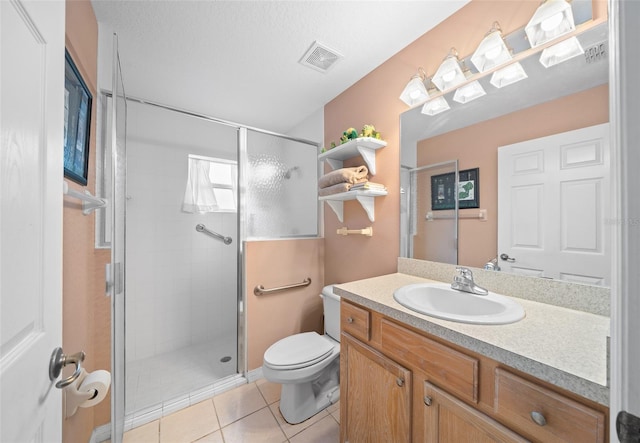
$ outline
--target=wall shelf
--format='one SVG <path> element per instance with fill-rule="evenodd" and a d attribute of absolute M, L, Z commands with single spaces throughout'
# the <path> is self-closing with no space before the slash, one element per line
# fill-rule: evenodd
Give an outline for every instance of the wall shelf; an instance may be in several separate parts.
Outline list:
<path fill-rule="evenodd" d="M 370 221 L 373 222 L 375 218 L 374 209 L 374 198 L 380 196 L 388 195 L 386 190 L 357 190 L 355 191 L 351 191 L 319 197 L 319 200 L 327 202 L 338 218 L 340 222 L 344 222 L 344 217 L 343 202 L 350 200 L 357 200 L 361 205 L 367 214 Z"/>
<path fill-rule="evenodd" d="M 375 151 L 384 147 L 388 144 L 385 141 L 370 137 L 361 137 L 349 141 L 343 144 L 337 146 L 319 155 L 319 160 L 325 160 L 334 170 L 342 168 L 344 160 L 359 155 L 363 158 L 371 175 L 375 175 L 376 169 Z"/>

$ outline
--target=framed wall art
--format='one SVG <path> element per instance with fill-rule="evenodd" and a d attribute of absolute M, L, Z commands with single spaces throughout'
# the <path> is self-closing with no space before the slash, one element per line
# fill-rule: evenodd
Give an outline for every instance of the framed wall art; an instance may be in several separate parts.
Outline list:
<path fill-rule="evenodd" d="M 455 185 L 455 172 L 450 173 L 435 175 L 431 177 L 431 196 L 432 210 L 448 210 L 455 209 L 455 195 L 454 191 Z M 458 205 L 459 209 L 474 208 L 479 208 L 479 167 L 473 169 L 463 170 L 458 172 Z"/>
<path fill-rule="evenodd" d="M 91 119 L 92 96 L 86 84 L 80 74 L 68 51 L 65 51 L 65 83 L 64 138 L 64 176 L 82 185 L 87 185 L 89 154 L 89 143 Z"/>

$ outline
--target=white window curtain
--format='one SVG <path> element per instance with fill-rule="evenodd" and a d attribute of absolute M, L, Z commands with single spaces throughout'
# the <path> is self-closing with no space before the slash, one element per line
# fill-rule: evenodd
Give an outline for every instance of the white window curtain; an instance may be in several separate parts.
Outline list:
<path fill-rule="evenodd" d="M 189 159 L 189 170 L 182 208 L 183 212 L 194 213 L 199 213 L 216 212 L 218 209 L 218 205 L 209 175 L 210 161 L 191 157 Z"/>

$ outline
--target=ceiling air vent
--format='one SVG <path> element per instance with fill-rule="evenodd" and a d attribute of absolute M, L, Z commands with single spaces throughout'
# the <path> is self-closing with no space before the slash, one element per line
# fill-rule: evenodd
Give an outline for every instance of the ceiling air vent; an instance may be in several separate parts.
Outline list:
<path fill-rule="evenodd" d="M 301 59 L 300 63 L 315 70 L 325 73 L 340 59 L 342 58 L 342 55 L 324 45 L 320 44 L 319 42 L 315 41 Z"/>

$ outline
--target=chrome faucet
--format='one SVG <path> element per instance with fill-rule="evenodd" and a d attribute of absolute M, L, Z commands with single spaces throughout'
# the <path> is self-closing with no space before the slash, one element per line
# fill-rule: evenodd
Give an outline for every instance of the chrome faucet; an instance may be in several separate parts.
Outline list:
<path fill-rule="evenodd" d="M 488 290 L 479 286 L 475 284 L 472 271 L 465 267 L 456 267 L 456 274 L 451 285 L 452 289 L 463 291 L 478 295 L 488 295 Z"/>
<path fill-rule="evenodd" d="M 501 269 L 497 262 L 497 257 L 496 257 L 485 264 L 484 268 L 485 270 L 500 271 Z"/>

